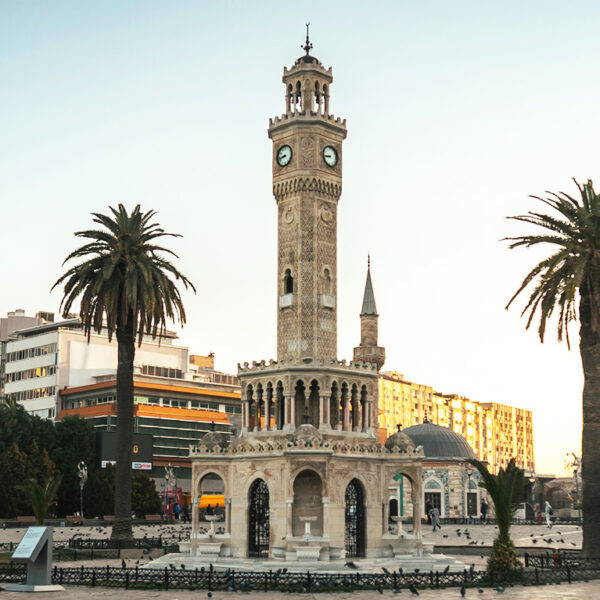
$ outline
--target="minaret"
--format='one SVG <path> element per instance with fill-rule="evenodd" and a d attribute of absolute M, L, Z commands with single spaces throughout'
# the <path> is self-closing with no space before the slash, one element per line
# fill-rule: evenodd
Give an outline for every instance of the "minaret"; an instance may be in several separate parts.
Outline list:
<path fill-rule="evenodd" d="M 362 362 L 373 363 L 377 365 L 378 371 L 382 367 L 385 361 L 385 348 L 378 346 L 378 317 L 371 278 L 370 267 L 370 258 L 369 256 L 367 275 L 363 300 L 362 308 L 360 316 L 361 322 L 361 338 L 360 345 L 354 348 L 354 362 Z"/>
<path fill-rule="evenodd" d="M 273 192 L 278 208 L 277 360 L 290 364 L 303 364 L 313 362 L 330 363 L 337 360 L 337 206 L 342 187 L 342 142 L 347 134 L 345 121 L 330 114 L 330 87 L 333 80 L 331 66 L 327 70 L 318 59 L 308 54 L 312 47 L 307 32 L 305 54 L 296 60 L 290 69 L 284 68 L 282 80 L 285 86 L 285 114 L 270 120 L 268 134 L 273 142 Z"/>

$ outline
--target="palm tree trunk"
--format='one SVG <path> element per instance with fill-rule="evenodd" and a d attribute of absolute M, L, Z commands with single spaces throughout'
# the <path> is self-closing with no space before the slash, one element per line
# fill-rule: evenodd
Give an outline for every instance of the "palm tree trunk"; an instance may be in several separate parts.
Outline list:
<path fill-rule="evenodd" d="M 582 488 L 583 500 L 582 504 L 583 520 L 583 553 L 590 557 L 600 557 L 600 479 L 600 335 L 592 329 L 592 307 L 589 286 L 585 278 L 580 290 L 580 350 L 584 375 L 583 408 L 582 459 Z"/>
<path fill-rule="evenodd" d="M 133 538 L 132 529 L 131 493 L 132 485 L 132 453 L 134 426 L 134 404 L 133 365 L 135 353 L 135 341 L 133 327 L 133 315 L 130 314 L 126 326 L 117 329 L 118 355 L 117 384 L 117 460 L 115 474 L 115 519 L 112 531 L 111 539 L 129 539 Z"/>

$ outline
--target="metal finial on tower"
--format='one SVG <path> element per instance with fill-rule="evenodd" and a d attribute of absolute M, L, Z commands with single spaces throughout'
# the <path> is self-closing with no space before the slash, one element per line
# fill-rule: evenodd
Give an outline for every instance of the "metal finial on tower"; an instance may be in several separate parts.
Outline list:
<path fill-rule="evenodd" d="M 309 54 L 309 52 L 313 47 L 312 43 L 310 43 L 309 36 L 309 28 L 310 22 L 309 22 L 307 23 L 306 24 L 306 39 L 305 44 L 303 47 L 301 44 L 301 48 L 305 50 L 307 57 Z"/>

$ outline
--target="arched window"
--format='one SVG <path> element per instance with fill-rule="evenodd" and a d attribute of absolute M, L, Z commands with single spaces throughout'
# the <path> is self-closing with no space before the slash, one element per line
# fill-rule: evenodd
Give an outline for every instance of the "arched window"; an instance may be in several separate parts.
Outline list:
<path fill-rule="evenodd" d="M 291 294 L 294 292 L 293 283 L 293 277 L 292 277 L 290 269 L 286 269 L 284 277 L 284 294 Z"/>
<path fill-rule="evenodd" d="M 325 268 L 323 272 L 322 283 L 322 293 L 328 295 L 332 295 L 332 287 L 331 274 L 329 269 Z"/>

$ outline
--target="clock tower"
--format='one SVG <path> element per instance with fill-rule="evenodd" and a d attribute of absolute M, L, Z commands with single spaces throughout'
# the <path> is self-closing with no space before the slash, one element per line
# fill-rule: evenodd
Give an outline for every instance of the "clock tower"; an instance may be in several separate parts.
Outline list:
<path fill-rule="evenodd" d="M 318 59 L 308 54 L 312 47 L 307 36 L 304 53 L 289 70 L 284 66 L 283 81 L 285 88 L 285 114 L 270 120 L 268 134 L 273 142 L 273 192 L 278 208 L 278 292 L 277 361 L 298 362 L 310 359 L 327 362 L 337 360 L 337 206 L 342 188 L 342 143 L 347 134 L 345 119 L 335 118 L 330 112 L 330 88 L 333 80 L 331 66 L 327 70 Z"/>

